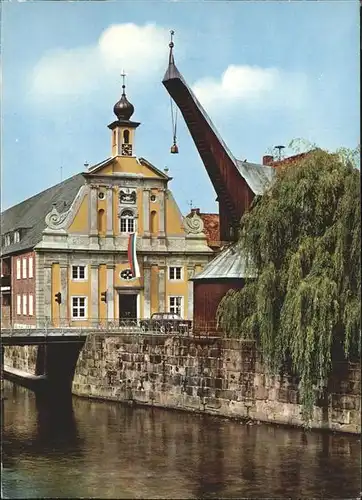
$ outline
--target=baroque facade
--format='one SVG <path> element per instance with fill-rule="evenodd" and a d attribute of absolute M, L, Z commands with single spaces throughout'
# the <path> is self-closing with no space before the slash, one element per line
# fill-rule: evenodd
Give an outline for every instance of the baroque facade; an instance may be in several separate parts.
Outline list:
<path fill-rule="evenodd" d="M 9 209 L 2 214 L 2 270 L 1 275 L 2 319 L 18 326 L 49 324 L 56 326 L 63 324 L 86 326 L 105 320 L 117 320 L 125 318 L 149 318 L 152 313 L 163 311 L 175 312 L 185 319 L 193 319 L 193 288 L 191 278 L 212 259 L 214 252 L 208 244 L 203 220 L 195 210 L 183 217 L 168 186 L 171 179 L 165 172 L 158 169 L 145 159 L 135 155 L 135 132 L 140 123 L 129 120 L 135 109 L 127 99 L 123 85 L 123 94 L 113 109 L 117 119 L 108 126 L 111 132 L 111 156 L 102 162 L 92 166 L 85 171 Z M 132 239 L 135 252 L 129 252 L 130 238 L 133 234 L 138 236 Z M 135 253 L 137 258 L 139 273 L 132 268 Z"/>

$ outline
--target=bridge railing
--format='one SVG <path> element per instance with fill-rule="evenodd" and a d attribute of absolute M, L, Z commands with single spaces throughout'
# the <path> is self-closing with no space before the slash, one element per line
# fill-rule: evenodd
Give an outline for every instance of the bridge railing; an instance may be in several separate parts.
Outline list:
<path fill-rule="evenodd" d="M 220 337 L 224 336 L 216 321 L 199 321 L 195 323 L 191 320 L 161 320 L 138 318 L 109 319 L 105 318 L 96 319 L 92 318 L 77 320 L 66 318 L 58 318 L 52 319 L 48 317 L 38 318 L 33 324 L 28 324 L 12 321 L 5 325 L 1 324 L 1 330 L 6 331 L 8 333 L 20 334 L 23 329 L 27 330 L 27 334 L 31 334 L 33 330 L 41 330 L 43 334 L 57 333 L 90 333 L 95 331 L 102 332 L 113 332 L 119 334 L 141 334 L 145 333 L 156 334 L 164 334 L 168 335 L 173 334 L 197 337 Z"/>

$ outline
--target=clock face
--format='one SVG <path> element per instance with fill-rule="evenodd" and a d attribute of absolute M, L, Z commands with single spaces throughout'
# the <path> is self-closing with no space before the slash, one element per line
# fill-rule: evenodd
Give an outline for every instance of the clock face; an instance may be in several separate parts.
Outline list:
<path fill-rule="evenodd" d="M 122 144 L 122 155 L 127 156 L 131 156 L 132 154 L 132 145 L 130 144 Z"/>

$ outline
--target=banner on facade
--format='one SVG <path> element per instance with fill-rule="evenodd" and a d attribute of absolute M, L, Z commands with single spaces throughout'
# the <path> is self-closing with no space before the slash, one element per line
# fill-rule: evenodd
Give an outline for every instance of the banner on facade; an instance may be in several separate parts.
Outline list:
<path fill-rule="evenodd" d="M 136 278 L 140 277 L 140 272 L 138 263 L 137 259 L 136 248 L 137 233 L 132 233 L 129 235 L 128 250 L 128 260 L 130 268 L 132 272 L 132 276 Z"/>

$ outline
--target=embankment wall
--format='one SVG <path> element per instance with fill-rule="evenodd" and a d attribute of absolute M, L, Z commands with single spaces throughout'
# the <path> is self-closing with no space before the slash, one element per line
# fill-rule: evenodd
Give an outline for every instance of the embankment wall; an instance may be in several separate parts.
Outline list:
<path fill-rule="evenodd" d="M 89 336 L 79 356 L 73 381 L 72 392 L 79 396 L 158 406 L 196 412 L 203 412 L 227 417 L 242 418 L 291 425 L 302 425 L 298 391 L 298 379 L 291 377 L 270 376 L 266 371 L 253 343 L 238 340 L 151 335 L 108 335 L 100 334 Z M 336 367 L 329 381 L 328 389 L 314 408 L 312 427 L 354 433 L 359 433 L 361 429 L 360 406 L 361 374 L 359 364 L 342 363 Z M 35 368 L 34 360 L 27 364 L 20 352 L 24 347 L 14 348 L 5 348 L 5 365 L 21 367 L 21 365 Z M 29 355 L 33 352 L 28 348 Z"/>

